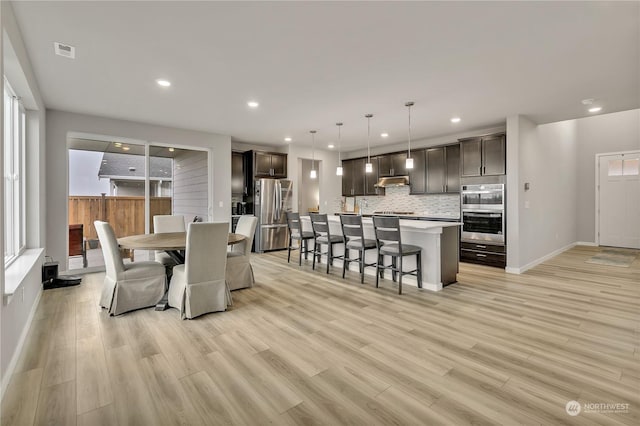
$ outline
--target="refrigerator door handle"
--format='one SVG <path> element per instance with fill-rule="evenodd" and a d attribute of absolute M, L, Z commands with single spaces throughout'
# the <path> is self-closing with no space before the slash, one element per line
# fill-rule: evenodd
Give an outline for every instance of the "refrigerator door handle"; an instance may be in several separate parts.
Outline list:
<path fill-rule="evenodd" d="M 281 182 L 276 180 L 275 199 L 276 204 L 275 211 L 275 216 L 274 220 L 275 222 L 279 222 L 282 208 L 282 189 Z"/>

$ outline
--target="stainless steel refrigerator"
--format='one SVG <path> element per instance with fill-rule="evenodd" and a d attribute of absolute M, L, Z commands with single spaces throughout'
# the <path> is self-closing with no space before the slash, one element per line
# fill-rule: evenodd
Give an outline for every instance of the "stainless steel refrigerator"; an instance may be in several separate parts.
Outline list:
<path fill-rule="evenodd" d="M 286 215 L 286 211 L 291 211 L 292 204 L 292 182 L 288 180 L 272 179 L 260 179 L 255 182 L 254 205 L 255 211 L 255 215 L 258 219 L 255 240 L 256 238 L 255 251 L 262 252 L 269 250 L 283 249 L 288 247 L 288 233 Z"/>

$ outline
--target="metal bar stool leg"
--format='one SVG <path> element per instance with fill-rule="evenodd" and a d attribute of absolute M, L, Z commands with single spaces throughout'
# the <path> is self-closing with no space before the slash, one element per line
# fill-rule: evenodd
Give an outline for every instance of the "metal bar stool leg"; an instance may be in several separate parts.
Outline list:
<path fill-rule="evenodd" d="M 403 265 L 403 258 L 401 255 L 399 258 L 399 283 L 398 294 L 402 294 L 402 279 L 403 275 L 402 271 Z"/>
<path fill-rule="evenodd" d="M 421 253 L 420 251 L 417 255 L 417 274 L 418 284 L 418 288 L 422 288 L 422 266 L 421 257 Z"/>
<path fill-rule="evenodd" d="M 365 283 L 364 282 L 364 271 L 365 265 L 364 267 L 365 257 L 365 249 L 363 248 L 360 252 L 360 260 L 359 262 L 360 266 L 361 284 Z"/>
<path fill-rule="evenodd" d="M 349 263 L 349 249 L 345 247 L 345 251 L 344 255 L 342 273 L 342 278 L 344 279 L 347 266 Z"/>

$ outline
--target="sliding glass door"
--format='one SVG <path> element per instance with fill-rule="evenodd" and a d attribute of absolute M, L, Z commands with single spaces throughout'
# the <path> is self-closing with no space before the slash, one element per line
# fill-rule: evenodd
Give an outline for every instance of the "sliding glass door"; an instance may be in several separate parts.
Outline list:
<path fill-rule="evenodd" d="M 104 267 L 104 262 L 93 222 L 99 220 L 109 222 L 118 238 L 131 235 L 153 233 L 153 215 L 183 214 L 186 222 L 199 218 L 206 218 L 208 209 L 208 151 L 202 151 L 140 143 L 106 141 L 96 138 L 69 138 L 69 206 L 68 210 L 69 242 L 68 270 L 74 271 Z M 127 262 L 153 259 L 153 253 L 137 250 L 122 252 L 123 260 Z"/>

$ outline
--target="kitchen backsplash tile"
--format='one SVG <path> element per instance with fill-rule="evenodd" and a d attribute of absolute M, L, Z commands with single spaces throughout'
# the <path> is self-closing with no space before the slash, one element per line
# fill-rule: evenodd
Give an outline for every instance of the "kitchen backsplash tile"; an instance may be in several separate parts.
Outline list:
<path fill-rule="evenodd" d="M 410 188 L 406 186 L 399 187 L 390 187 L 385 189 L 385 196 L 376 196 L 356 197 L 356 202 L 362 208 L 362 213 L 367 214 L 377 211 L 396 211 L 413 212 L 416 214 L 428 217 L 459 218 L 460 214 L 460 194 L 413 195 L 409 195 Z M 344 197 L 340 197 L 335 200 L 335 211 L 339 212 Z"/>

